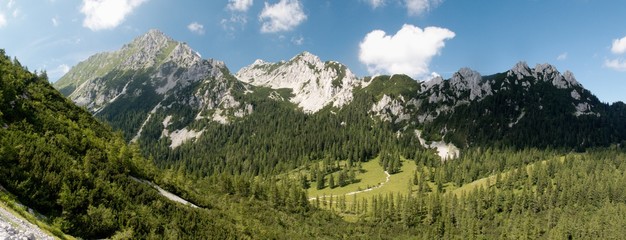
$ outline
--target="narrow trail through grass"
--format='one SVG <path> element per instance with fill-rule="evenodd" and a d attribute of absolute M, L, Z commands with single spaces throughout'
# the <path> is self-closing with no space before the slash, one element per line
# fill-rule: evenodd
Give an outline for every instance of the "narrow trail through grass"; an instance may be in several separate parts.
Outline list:
<path fill-rule="evenodd" d="M 362 190 L 350 192 L 341 195 L 349 196 L 374 190 L 382 187 L 387 183 L 389 182 L 391 175 L 386 171 L 383 172 L 386 174 L 386 181 L 379 184 L 379 185 Z M 330 198 L 331 197 L 338 196 L 336 195 L 325 195 L 321 197 L 317 197 L 309 198 L 309 202 L 310 201 L 318 199 Z"/>

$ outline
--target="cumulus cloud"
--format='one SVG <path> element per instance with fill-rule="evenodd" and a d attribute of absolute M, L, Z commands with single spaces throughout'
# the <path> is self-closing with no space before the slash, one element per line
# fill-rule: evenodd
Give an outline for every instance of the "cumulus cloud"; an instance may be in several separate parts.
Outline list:
<path fill-rule="evenodd" d="M 203 25 L 198 23 L 199 22 L 191 22 L 187 27 L 191 32 L 196 34 L 203 35 L 205 33 Z"/>
<path fill-rule="evenodd" d="M 81 7 L 80 12 L 84 14 L 85 18 L 83 22 L 83 26 L 95 31 L 115 28 L 123 22 L 125 18 L 135 10 L 135 9 L 148 0 L 83 0 L 83 4 Z"/>
<path fill-rule="evenodd" d="M 299 0 L 281 0 L 277 3 L 272 5 L 266 2 L 264 8 L 259 16 L 259 21 L 262 23 L 261 32 L 266 33 L 272 33 L 292 30 L 307 19 L 307 15 L 303 11 L 302 5 Z"/>
<path fill-rule="evenodd" d="M 608 60 L 609 59 L 605 60 L 604 66 L 610 68 L 614 70 L 621 71 L 626 71 L 626 61 L 625 61 L 622 59 L 616 59 Z"/>
<path fill-rule="evenodd" d="M 229 31 L 234 31 L 238 29 L 238 27 L 242 27 L 240 28 L 243 29 L 247 22 L 247 17 L 244 15 L 237 14 L 233 14 L 230 18 L 226 19 L 222 19 L 220 23 L 221 24 L 223 29 Z"/>
<path fill-rule="evenodd" d="M 247 22 L 247 12 L 253 4 L 253 0 L 229 0 L 228 4 L 227 4 L 226 8 L 231 14 L 230 18 L 225 18 L 220 21 L 221 26 L 224 30 L 234 32 L 240 27 L 243 29 Z"/>
<path fill-rule="evenodd" d="M 410 15 L 417 16 L 429 11 L 434 8 L 438 6 L 443 0 L 404 0 L 405 5 L 409 14 Z"/>
<path fill-rule="evenodd" d="M 445 40 L 451 39 L 455 37 L 455 33 L 445 28 L 433 27 L 427 27 L 423 29 L 406 23 L 395 35 L 387 35 L 383 30 L 375 30 L 367 34 L 360 44 L 359 60 L 366 65 L 370 74 L 381 74 L 386 73 L 390 74 L 401 73 L 409 75 L 413 77 L 423 77 L 429 74 L 429 66 L 431 59 L 435 56 L 440 54 L 441 50 L 445 45 Z"/>
<path fill-rule="evenodd" d="M 368 4 L 372 6 L 372 8 L 376 9 L 377 8 L 384 5 L 385 1 L 386 0 L 365 0 Z"/>
<path fill-rule="evenodd" d="M 611 51 L 612 52 L 615 54 L 621 54 L 626 53 L 626 37 L 624 37 L 620 39 L 614 39 L 612 44 Z"/>
<path fill-rule="evenodd" d="M 562 60 L 566 60 L 568 57 L 568 53 L 566 52 L 563 53 L 557 56 L 557 60 L 562 61 Z"/>
<path fill-rule="evenodd" d="M 227 6 L 228 9 L 232 11 L 247 12 L 251 6 L 252 6 L 253 2 L 252 0 L 229 0 Z"/>
<path fill-rule="evenodd" d="M 5 14 L 0 13 L 0 28 L 1 28 L 7 25 L 7 21 L 5 16 L 3 15 Z"/>

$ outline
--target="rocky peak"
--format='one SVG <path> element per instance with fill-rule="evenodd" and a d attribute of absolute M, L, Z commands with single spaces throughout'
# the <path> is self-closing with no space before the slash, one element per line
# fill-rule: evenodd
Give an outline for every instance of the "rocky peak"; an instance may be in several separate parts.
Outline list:
<path fill-rule="evenodd" d="M 256 60 L 252 65 L 242 68 L 235 76 L 240 80 L 255 85 L 268 87 L 276 89 L 283 88 L 288 88 L 293 89 L 294 96 L 290 101 L 299 105 L 306 112 L 315 112 L 332 102 L 334 106 L 338 107 L 351 101 L 352 97 L 352 89 L 361 82 L 347 67 L 339 63 L 331 61 L 327 62 L 322 62 L 319 57 L 307 52 L 302 52 L 286 62 L 270 63 L 260 60 Z"/>
<path fill-rule="evenodd" d="M 563 75 L 565 81 L 568 83 L 572 86 L 578 86 L 582 87 L 582 85 L 577 81 L 575 77 L 571 71 L 567 70 Z"/>
<path fill-rule="evenodd" d="M 568 88 L 576 86 L 581 86 L 570 71 L 566 71 L 566 72 L 562 74 L 558 71 L 556 67 L 552 65 L 547 63 L 541 64 L 537 64 L 534 69 L 529 68 L 525 61 L 519 61 L 513 68 L 507 72 L 507 77 L 515 77 L 518 81 L 526 77 L 530 77 L 534 78 L 538 81 L 545 81 L 550 82 L 556 87 L 562 89 Z"/>
<path fill-rule="evenodd" d="M 164 61 L 166 58 L 174 48 L 179 47 L 178 52 L 181 53 L 187 52 L 184 45 L 173 40 L 158 30 L 148 30 L 147 33 L 134 39 L 131 43 L 126 45 L 118 52 L 123 62 L 120 67 L 124 69 L 130 69 L 134 70 L 146 68 L 154 66 Z"/>
<path fill-rule="evenodd" d="M 459 95 L 462 91 L 469 90 L 470 92 L 469 100 L 473 100 L 477 98 L 482 98 L 486 94 L 491 94 L 491 88 L 489 84 L 482 84 L 482 76 L 478 72 L 468 68 L 462 68 L 454 74 L 450 80 L 450 83 L 453 88 Z"/>
<path fill-rule="evenodd" d="M 305 51 L 301 53 L 292 58 L 289 62 L 299 62 L 311 64 L 316 65 L 322 62 L 319 57 L 310 53 L 310 52 Z"/>
<path fill-rule="evenodd" d="M 553 65 L 546 63 L 542 64 L 537 64 L 535 68 L 534 67 L 534 71 L 533 75 L 538 79 L 544 79 L 542 80 L 552 79 L 560 75 L 559 71 Z"/>
<path fill-rule="evenodd" d="M 529 67 L 525 61 L 521 61 L 517 63 L 514 66 L 507 74 L 508 77 L 514 76 L 519 80 L 523 79 L 525 77 L 532 76 L 530 67 Z"/>
<path fill-rule="evenodd" d="M 260 59 L 256 59 L 252 65 L 254 66 L 255 65 L 261 65 L 266 63 L 264 60 Z"/>
<path fill-rule="evenodd" d="M 132 41 L 129 45 L 141 46 L 151 48 L 157 48 L 166 46 L 168 42 L 173 41 L 175 41 L 173 39 L 169 37 L 159 30 L 153 29 L 151 29 L 143 35 L 136 38 Z"/>
<path fill-rule="evenodd" d="M 550 82 L 556 87 L 562 89 L 570 88 L 575 87 L 581 87 L 581 86 L 570 71 L 566 71 L 563 75 L 552 65 L 545 63 L 547 64 L 539 64 L 535 67 L 533 75 L 537 80 Z"/>

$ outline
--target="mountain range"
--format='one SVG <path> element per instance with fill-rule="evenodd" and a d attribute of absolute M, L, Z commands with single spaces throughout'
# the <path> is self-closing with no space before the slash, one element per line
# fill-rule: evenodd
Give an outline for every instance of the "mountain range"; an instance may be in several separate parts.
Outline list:
<path fill-rule="evenodd" d="M 370 98 L 358 111 L 365 112 L 375 121 L 387 122 L 400 134 L 411 135 L 415 138 L 425 138 L 425 142 L 441 142 L 462 147 L 500 142 L 519 147 L 563 147 L 580 149 L 591 146 L 603 146 L 626 139 L 626 130 L 622 123 L 624 119 L 624 106 L 622 102 L 609 105 L 601 102 L 578 82 L 571 71 L 560 72 L 551 64 L 539 64 L 532 68 L 522 61 L 504 72 L 486 76 L 467 68 L 462 68 L 449 79 L 437 77 L 422 83 L 400 74 L 389 76 L 358 77 L 343 64 L 333 61 L 324 62 L 310 52 L 303 52 L 288 60 L 273 63 L 259 60 L 233 74 L 222 61 L 203 58 L 184 43 L 175 41 L 158 30 L 152 30 L 116 51 L 97 54 L 80 63 L 53 85 L 80 106 L 84 106 L 96 116 L 122 131 L 127 140 L 156 142 L 164 138 L 171 149 L 200 138 L 211 124 L 231 124 L 259 111 L 259 101 L 270 101 L 296 109 L 308 115 L 319 115 L 326 111 L 336 112 L 345 111 L 347 105 L 355 105 L 355 95 L 364 94 Z"/>

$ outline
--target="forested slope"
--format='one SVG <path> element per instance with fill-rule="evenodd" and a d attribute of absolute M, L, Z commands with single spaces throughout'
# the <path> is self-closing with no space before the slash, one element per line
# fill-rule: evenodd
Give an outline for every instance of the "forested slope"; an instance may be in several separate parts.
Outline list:
<path fill-rule="evenodd" d="M 331 213 L 312 209 L 309 205 L 305 192 L 294 184 L 267 181 L 229 175 L 217 175 L 202 179 L 187 177 L 184 172 L 157 170 L 152 163 L 142 157 L 136 146 L 127 146 L 121 135 L 112 132 L 110 128 L 94 119 L 85 109 L 76 106 L 66 99 L 49 84 L 45 73 L 33 74 L 19 64 L 18 60 L 12 60 L 1 50 L 0 55 L 0 184 L 25 204 L 44 215 L 47 222 L 65 232 L 78 237 L 90 238 L 137 239 L 145 238 L 154 239 L 214 239 L 247 238 L 262 239 L 275 238 L 340 238 L 347 231 L 352 232 L 351 237 L 367 236 L 373 231 L 388 236 L 389 230 L 345 223 Z M 201 208 L 193 208 L 167 200 L 149 185 L 133 180 L 131 176 L 154 181 L 190 200 Z"/>

